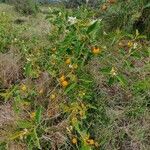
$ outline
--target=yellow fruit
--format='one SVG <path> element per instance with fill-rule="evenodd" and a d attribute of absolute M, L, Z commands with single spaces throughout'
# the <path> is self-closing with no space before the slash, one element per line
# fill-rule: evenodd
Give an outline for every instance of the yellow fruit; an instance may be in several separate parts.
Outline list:
<path fill-rule="evenodd" d="M 73 64 L 73 68 L 76 69 L 78 68 L 78 65 L 77 64 Z"/>
<path fill-rule="evenodd" d="M 21 90 L 25 92 L 27 89 L 26 85 L 23 84 L 21 87 Z"/>
<path fill-rule="evenodd" d="M 71 63 L 71 59 L 69 57 L 65 62 L 66 64 L 70 64 Z"/>
<path fill-rule="evenodd" d="M 65 76 L 63 74 L 60 78 L 60 82 L 66 81 L 65 80 Z"/>
<path fill-rule="evenodd" d="M 101 52 L 100 48 L 96 47 L 95 46 L 92 50 L 92 53 L 95 54 L 99 54 Z"/>
<path fill-rule="evenodd" d="M 32 119 L 35 118 L 35 112 L 32 112 L 30 115 L 31 120 Z"/>
<path fill-rule="evenodd" d="M 128 47 L 132 47 L 133 46 L 133 42 L 130 41 L 127 43 Z"/>
<path fill-rule="evenodd" d="M 113 76 L 116 76 L 117 75 L 117 71 L 116 68 L 112 67 L 111 72 L 110 70 L 110 74 Z"/>
<path fill-rule="evenodd" d="M 87 142 L 88 144 L 93 145 L 95 144 L 94 140 L 92 139 L 88 139 Z"/>
<path fill-rule="evenodd" d="M 79 112 L 79 113 L 82 118 L 84 116 L 84 112 L 82 111 Z"/>
<path fill-rule="evenodd" d="M 61 83 L 63 87 L 67 87 L 68 86 L 68 82 L 65 80 Z"/>
<path fill-rule="evenodd" d="M 77 144 L 77 138 L 73 138 L 72 141 L 73 144 Z"/>
<path fill-rule="evenodd" d="M 74 116 L 71 120 L 71 122 L 74 126 L 78 121 L 79 120 L 75 117 Z"/>
<path fill-rule="evenodd" d="M 55 96 L 57 95 L 53 94 L 49 97 L 53 100 L 57 97 Z"/>

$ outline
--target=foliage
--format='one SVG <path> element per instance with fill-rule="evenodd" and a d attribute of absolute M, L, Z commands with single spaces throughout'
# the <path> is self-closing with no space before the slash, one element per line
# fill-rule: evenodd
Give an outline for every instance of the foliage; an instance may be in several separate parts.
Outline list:
<path fill-rule="evenodd" d="M 38 8 L 37 1 L 35 0 L 11 0 L 8 2 L 14 4 L 15 7 L 18 12 L 29 15 L 34 14 L 36 14 L 38 10 Z"/>
<path fill-rule="evenodd" d="M 85 6 L 85 4 L 89 6 L 96 7 L 98 7 L 99 1 L 100 0 L 69 0 L 67 1 L 66 2 L 66 6 L 69 8 L 76 8 L 84 4 Z"/>
<path fill-rule="evenodd" d="M 102 14 L 105 24 L 106 29 L 104 30 L 113 30 L 118 29 L 116 28 L 122 29 L 128 32 L 132 32 L 133 30 L 137 29 L 141 30 L 143 27 L 146 31 L 147 29 L 145 28 L 149 28 L 148 22 L 149 22 L 147 18 L 149 17 L 148 12 L 144 10 L 148 8 L 146 7 L 149 7 L 149 2 L 146 0 L 137 0 L 127 1 L 117 0 L 119 1 L 114 1 L 114 3 L 109 3 L 111 2 L 105 3 L 103 3 L 101 8 L 102 10 Z"/>

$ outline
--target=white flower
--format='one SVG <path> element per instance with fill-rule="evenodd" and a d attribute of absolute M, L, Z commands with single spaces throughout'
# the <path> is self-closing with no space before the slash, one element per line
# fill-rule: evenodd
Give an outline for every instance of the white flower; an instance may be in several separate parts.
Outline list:
<path fill-rule="evenodd" d="M 103 33 L 104 35 L 108 35 L 104 30 Z"/>
<path fill-rule="evenodd" d="M 29 58 L 25 58 L 28 60 L 26 61 L 31 61 L 31 59 Z"/>
<path fill-rule="evenodd" d="M 59 12 L 59 16 L 63 15 L 61 14 L 63 13 Z"/>
<path fill-rule="evenodd" d="M 103 20 L 101 19 L 94 19 L 90 21 L 90 25 L 94 24 L 96 22 L 101 22 Z"/>
<path fill-rule="evenodd" d="M 70 63 L 69 68 L 73 68 L 73 67 Z"/>
<path fill-rule="evenodd" d="M 75 17 L 70 16 L 72 17 L 68 17 L 68 22 L 72 25 L 76 23 L 77 23 L 77 18 Z"/>
<path fill-rule="evenodd" d="M 136 49 L 138 45 L 138 43 L 134 43 L 133 45 L 133 49 Z"/>
<path fill-rule="evenodd" d="M 98 20 L 96 19 L 92 19 L 94 20 L 91 20 L 90 24 L 92 25 L 93 24 Z"/>
<path fill-rule="evenodd" d="M 14 38 L 15 43 L 17 40 L 17 38 Z"/>

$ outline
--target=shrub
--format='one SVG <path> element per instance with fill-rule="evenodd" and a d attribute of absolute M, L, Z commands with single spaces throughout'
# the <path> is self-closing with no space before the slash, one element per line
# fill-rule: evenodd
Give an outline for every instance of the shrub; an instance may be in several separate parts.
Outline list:
<path fill-rule="evenodd" d="M 17 11 L 28 15 L 35 14 L 37 13 L 38 9 L 37 3 L 36 0 L 8 0 L 8 3 L 10 3 L 14 4 Z"/>
<path fill-rule="evenodd" d="M 71 8 L 75 8 L 82 5 L 82 4 L 86 4 L 93 7 L 96 7 L 99 1 L 97 0 L 68 0 L 66 4 L 67 7 Z"/>
<path fill-rule="evenodd" d="M 0 82 L 2 83 L 2 87 L 8 87 L 12 84 L 16 82 L 17 82 L 17 81 L 21 76 L 21 68 L 19 60 L 20 58 L 11 53 L 7 53 L 5 54 L 0 54 Z"/>
<path fill-rule="evenodd" d="M 140 17 L 139 17 L 137 21 L 136 20 L 133 26 L 134 31 L 136 29 L 138 29 L 140 33 L 146 34 L 149 39 L 150 37 L 150 11 L 149 7 L 145 7 L 142 12 Z"/>
<path fill-rule="evenodd" d="M 150 14 L 148 8 L 149 10 L 149 2 L 146 0 L 139 0 L 125 1 L 119 0 L 112 3 L 108 2 L 103 4 L 102 6 L 106 5 L 106 9 L 102 11 L 101 15 L 103 16 L 103 19 L 105 23 L 105 30 L 112 31 L 112 30 L 116 30 L 117 28 L 127 30 L 125 31 L 131 32 L 136 29 L 140 29 L 139 30 L 143 29 L 143 32 L 141 33 L 146 33 L 149 27 L 149 19 L 148 19 L 150 15 L 148 14 Z"/>

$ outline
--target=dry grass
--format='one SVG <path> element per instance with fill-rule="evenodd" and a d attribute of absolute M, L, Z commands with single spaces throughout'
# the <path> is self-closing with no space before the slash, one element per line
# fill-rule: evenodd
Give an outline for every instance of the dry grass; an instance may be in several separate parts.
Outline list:
<path fill-rule="evenodd" d="M 16 117 L 11 104 L 10 103 L 6 103 L 6 104 L 0 106 L 0 127 L 2 127 L 4 125 L 9 125 L 13 123 L 14 123 L 14 122 L 16 119 Z"/>
<path fill-rule="evenodd" d="M 0 54 L 0 80 L 2 84 L 3 87 L 10 87 L 11 85 L 12 84 L 18 81 L 21 77 L 22 76 L 21 71 L 20 57 L 18 56 L 16 56 L 12 53 L 8 53 L 4 54 Z"/>
<path fill-rule="evenodd" d="M 10 142 L 8 145 L 8 150 L 27 150 L 27 146 L 23 143 L 19 142 Z"/>
<path fill-rule="evenodd" d="M 9 103 L 5 103 L 7 104 L 0 105 L 0 141 L 4 141 L 7 140 L 7 136 L 10 134 L 13 129 L 15 125 L 15 123 L 17 119 L 17 117 L 15 113 L 11 104 Z"/>

